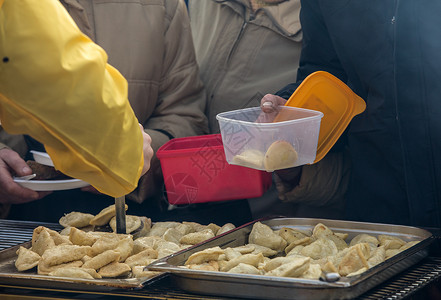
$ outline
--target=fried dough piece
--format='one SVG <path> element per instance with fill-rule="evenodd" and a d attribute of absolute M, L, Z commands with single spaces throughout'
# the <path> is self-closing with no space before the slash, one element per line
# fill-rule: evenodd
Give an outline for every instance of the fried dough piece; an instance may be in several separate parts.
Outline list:
<path fill-rule="evenodd" d="M 163 235 L 162 238 L 167 241 L 172 242 L 176 244 L 180 244 L 180 239 L 185 235 L 175 228 L 168 228 Z"/>
<path fill-rule="evenodd" d="M 123 262 L 125 261 L 127 257 L 131 255 L 133 250 L 133 243 L 134 245 L 133 239 L 131 235 L 127 235 L 127 236 L 119 241 L 117 246 L 114 250 L 120 253 L 120 257 L 119 262 Z"/>
<path fill-rule="evenodd" d="M 216 261 L 210 261 L 200 264 L 196 264 L 186 265 L 187 268 L 190 269 L 204 271 L 219 271 L 219 263 Z"/>
<path fill-rule="evenodd" d="M 288 277 L 300 277 L 305 272 L 309 269 L 310 262 L 311 258 L 307 257 L 296 256 L 295 259 L 294 259 L 287 263 L 282 264 L 276 268 L 264 274 L 269 276 Z"/>
<path fill-rule="evenodd" d="M 121 256 L 119 252 L 112 250 L 108 250 L 104 252 L 97 255 L 97 256 L 93 257 L 85 262 L 84 261 L 83 267 L 86 268 L 91 268 L 97 270 L 106 265 L 110 263 L 115 262 L 119 260 Z"/>
<path fill-rule="evenodd" d="M 15 267 L 16 267 L 18 271 L 25 271 L 33 268 L 37 266 L 40 259 L 41 259 L 40 255 L 33 251 L 24 247 L 20 246 L 20 247 L 17 251 L 18 256 L 15 262 Z"/>
<path fill-rule="evenodd" d="M 67 227 L 72 227 L 81 228 L 85 227 L 89 225 L 91 220 L 94 218 L 94 215 L 86 213 L 78 212 L 71 212 L 67 214 L 60 218 L 59 223 L 61 225 L 66 228 Z"/>
<path fill-rule="evenodd" d="M 155 271 L 143 270 L 146 268 L 143 266 L 134 266 L 132 269 L 132 277 L 139 278 L 151 278 L 155 276 L 159 275 L 163 272 Z"/>
<path fill-rule="evenodd" d="M 193 222 L 183 221 L 182 224 L 190 226 L 192 228 L 192 232 L 199 232 L 204 230 L 208 228 L 207 227 L 206 225 L 199 224 L 201 223 Z"/>
<path fill-rule="evenodd" d="M 316 240 L 317 239 L 309 237 L 305 237 L 303 238 L 292 242 L 287 246 L 285 248 L 285 253 L 287 254 L 292 251 L 292 250 L 298 246 L 302 246 L 303 247 L 310 244 Z"/>
<path fill-rule="evenodd" d="M 372 249 L 377 248 L 380 242 L 379 241 L 376 237 L 368 234 L 362 233 L 363 234 L 359 234 L 353 238 L 349 244 L 349 246 L 354 246 L 355 244 L 362 243 L 368 243 L 370 244 Z"/>
<path fill-rule="evenodd" d="M 365 267 L 363 267 L 358 270 L 354 272 L 347 275 L 345 276 L 349 277 L 358 275 L 368 270 L 367 269 L 366 267 Z"/>
<path fill-rule="evenodd" d="M 379 234 L 378 239 L 380 243 L 380 246 L 384 246 L 385 248 L 385 250 L 395 249 L 399 249 L 400 248 L 406 244 L 406 242 L 400 238 L 394 236 L 386 235 L 380 235 Z"/>
<path fill-rule="evenodd" d="M 32 240 L 32 251 L 36 252 L 37 254 L 41 256 L 48 249 L 52 248 L 56 246 L 55 243 L 47 229 L 41 226 L 34 229 Z M 38 229 L 41 228 L 41 230 Z"/>
<path fill-rule="evenodd" d="M 126 233 L 129 234 L 137 229 L 142 225 L 141 218 L 137 216 L 131 215 L 126 215 Z M 109 222 L 110 227 L 112 228 L 113 232 L 116 232 L 116 217 L 112 217 L 110 221 Z"/>
<path fill-rule="evenodd" d="M 328 227 L 325 225 L 321 223 L 319 223 L 314 227 L 312 235 L 318 238 L 321 237 L 326 237 L 334 234 L 332 230 Z"/>
<path fill-rule="evenodd" d="M 247 274 L 260 275 L 261 275 L 261 272 L 254 266 L 247 264 L 243 263 L 239 263 L 238 265 L 234 267 L 227 271 L 229 273 Z"/>
<path fill-rule="evenodd" d="M 216 236 L 220 235 L 231 230 L 235 229 L 237 227 L 233 224 L 231 223 L 227 223 L 225 224 L 217 231 Z"/>
<path fill-rule="evenodd" d="M 262 253 L 265 257 L 269 257 L 274 256 L 277 254 L 277 251 L 265 246 L 254 244 L 247 244 L 250 246 L 254 247 L 254 249 L 251 253 L 251 254 L 255 254 Z"/>
<path fill-rule="evenodd" d="M 288 243 L 284 239 L 273 231 L 269 226 L 264 224 L 260 222 L 256 222 L 253 226 L 251 232 L 249 236 L 249 243 L 268 247 L 274 250 L 279 251 L 283 251 Z"/>
<path fill-rule="evenodd" d="M 239 154 L 234 156 L 232 160 L 233 164 L 239 165 L 251 168 L 257 169 L 261 169 L 264 164 L 264 159 L 265 155 L 260 151 L 256 149 L 247 149 L 245 150 Z"/>
<path fill-rule="evenodd" d="M 92 246 L 98 239 L 98 237 L 93 235 L 93 234 L 88 233 L 76 228 L 77 227 L 71 227 L 71 229 L 69 235 L 69 239 L 74 245 L 87 246 Z"/>
<path fill-rule="evenodd" d="M 386 259 L 390 258 L 391 257 L 396 255 L 402 251 L 399 249 L 388 249 L 385 251 L 386 255 Z"/>
<path fill-rule="evenodd" d="M 148 249 L 156 249 L 158 245 L 162 242 L 161 238 L 157 236 L 149 236 L 145 237 L 142 237 L 134 240 L 133 250 L 132 253 L 135 254 Z"/>
<path fill-rule="evenodd" d="M 305 233 L 299 231 L 293 228 L 284 227 L 280 229 L 278 233 L 283 239 L 287 241 L 288 244 L 290 244 L 299 240 L 301 240 L 308 237 Z"/>
<path fill-rule="evenodd" d="M 90 279 L 94 279 L 94 277 L 88 273 L 88 272 L 81 268 L 77 267 L 62 267 L 64 268 L 59 268 L 53 271 L 48 274 L 50 276 L 64 277 L 73 278 Z"/>
<path fill-rule="evenodd" d="M 37 266 L 37 273 L 40 275 L 47 275 L 52 272 L 60 268 L 73 267 L 81 267 L 83 264 L 83 262 L 79 260 L 61 264 L 52 266 L 48 266 L 43 260 L 40 260 Z"/>
<path fill-rule="evenodd" d="M 241 253 L 237 248 L 233 248 L 227 247 L 229 248 L 224 249 L 224 254 L 220 256 L 219 256 L 218 260 L 225 260 L 229 261 L 234 259 L 235 258 L 242 256 L 243 254 L 247 254 L 253 252 L 251 251 L 245 253 Z"/>
<path fill-rule="evenodd" d="M 186 224 L 179 224 L 178 226 L 174 227 L 174 228 L 182 234 L 182 236 L 187 234 L 191 232 L 194 232 L 194 230 L 190 225 Z"/>
<path fill-rule="evenodd" d="M 65 244 L 70 244 L 69 239 L 55 231 L 46 227 L 42 226 L 38 226 L 33 230 L 32 241 L 33 245 L 35 243 L 39 236 L 43 231 L 46 231 L 50 236 L 56 245 Z"/>
<path fill-rule="evenodd" d="M 153 225 L 148 234 L 148 236 L 157 236 L 162 237 L 166 230 L 170 228 L 174 228 L 180 225 L 182 223 L 169 221 L 167 222 L 157 222 Z"/>
<path fill-rule="evenodd" d="M 228 271 L 234 267 L 241 263 L 247 264 L 256 267 L 261 263 L 264 261 L 264 257 L 262 253 L 258 253 L 260 254 L 248 254 L 242 255 L 231 260 L 221 267 L 221 271 L 227 272 Z"/>
<path fill-rule="evenodd" d="M 132 268 L 135 266 L 145 266 L 147 265 L 158 258 L 158 251 L 155 250 L 151 248 L 152 249 L 147 249 L 143 251 L 133 255 L 129 256 L 124 262 Z"/>
<path fill-rule="evenodd" d="M 182 237 L 179 241 L 180 243 L 190 245 L 194 245 L 214 237 L 215 235 L 211 229 L 204 229 L 204 230 L 187 234 Z"/>
<path fill-rule="evenodd" d="M 369 267 L 371 268 L 372 267 L 383 262 L 386 258 L 386 251 L 384 248 L 384 246 L 381 246 L 372 251 L 371 255 L 368 260 L 367 262 Z"/>
<path fill-rule="evenodd" d="M 312 243 L 303 247 L 301 251 L 300 252 L 301 255 L 310 257 L 311 258 L 315 260 L 316 260 L 327 257 L 328 256 L 334 255 L 338 253 L 338 251 L 337 247 L 334 242 L 329 239 L 324 238 L 320 238 L 318 239 Z"/>
<path fill-rule="evenodd" d="M 262 246 L 254 244 L 245 244 L 245 245 L 232 248 L 227 248 L 224 250 L 231 249 L 232 249 L 238 252 L 242 255 L 242 254 L 246 254 L 251 253 L 256 250 L 257 247 L 263 247 L 265 246 Z M 275 251 L 266 247 L 264 248 L 266 248 L 272 251 Z M 256 254 L 258 253 L 253 253 Z"/>
<path fill-rule="evenodd" d="M 310 262 L 309 267 L 300 277 L 302 278 L 309 279 L 314 279 L 318 280 L 320 277 L 322 273 L 322 270 L 319 264 L 315 264 L 311 263 Z"/>
<path fill-rule="evenodd" d="M 63 228 L 60 232 L 60 234 L 64 236 L 68 236 L 70 235 L 70 231 L 72 227 L 68 226 L 70 227 L 67 227 Z"/>
<path fill-rule="evenodd" d="M 42 260 L 46 265 L 51 266 L 57 265 L 73 261 L 81 260 L 84 256 L 88 254 L 90 250 L 90 246 L 66 245 L 60 245 L 48 249 L 44 252 L 42 256 Z"/>
<path fill-rule="evenodd" d="M 305 256 L 301 256 L 297 255 L 298 256 L 284 257 L 282 256 L 271 259 L 261 266 L 263 271 L 268 272 L 275 269 L 284 264 L 291 262 L 299 257 L 303 257 Z"/>
<path fill-rule="evenodd" d="M 340 237 L 334 234 L 330 235 L 326 237 L 333 242 L 336 246 L 338 251 L 340 251 L 346 248 L 348 248 L 348 244 Z"/>
<path fill-rule="evenodd" d="M 289 168 L 294 166 L 297 160 L 298 160 L 298 156 L 297 152 L 294 148 L 288 141 L 279 140 L 272 143 L 267 150 L 264 157 L 263 162 L 265 169 L 269 172 L 276 170 Z"/>
<path fill-rule="evenodd" d="M 109 235 L 104 235 L 98 238 L 92 246 L 91 248 L 92 250 L 92 255 L 96 255 L 104 252 L 108 250 L 112 250 L 116 248 L 117 247 L 120 240 L 118 236 L 114 233 Z"/>
<path fill-rule="evenodd" d="M 399 249 L 402 251 L 403 251 L 411 247 L 412 247 L 420 242 L 421 241 L 411 241 L 409 242 L 408 242 Z"/>
<path fill-rule="evenodd" d="M 109 264 L 99 269 L 101 270 L 97 273 L 103 277 L 111 278 L 114 277 L 124 276 L 128 275 L 131 270 L 131 269 L 127 264 L 123 263 L 115 262 L 113 262 Z"/>
<path fill-rule="evenodd" d="M 100 211 L 100 213 L 95 216 L 91 219 L 89 223 L 90 225 L 101 226 L 108 224 L 112 217 L 116 216 L 116 209 L 115 205 L 111 205 L 107 207 Z M 126 203 L 125 208 L 126 212 L 128 208 L 128 207 Z"/>
<path fill-rule="evenodd" d="M 207 228 L 213 230 L 211 231 L 215 234 L 213 235 L 217 235 L 217 233 L 221 227 L 216 224 L 212 223 L 211 223 L 207 225 Z"/>
<path fill-rule="evenodd" d="M 360 243 L 348 248 L 349 250 L 343 258 L 338 266 L 338 273 L 342 276 L 347 276 L 348 274 L 353 273 L 364 267 L 369 268 L 367 260 L 370 255 L 370 247 L 368 243 Z"/>
<path fill-rule="evenodd" d="M 205 263 L 210 261 L 214 261 L 218 260 L 219 256 L 224 253 L 224 249 L 223 251 L 219 246 L 215 246 L 217 247 L 208 248 L 201 251 L 196 252 L 190 255 L 189 257 L 185 263 L 185 265 L 196 264 L 200 264 Z"/>
<path fill-rule="evenodd" d="M 332 261 L 328 261 L 323 265 L 322 269 L 323 271 L 331 273 L 338 273 L 338 269 L 336 267 L 333 263 Z"/>
<path fill-rule="evenodd" d="M 67 236 L 62 235 L 58 232 L 54 230 L 47 228 L 45 229 L 47 230 L 54 241 L 55 245 L 70 244 L 72 244 Z"/>
<path fill-rule="evenodd" d="M 285 250 L 286 256 L 299 255 L 300 255 L 301 251 L 305 246 L 301 245 L 296 245 L 292 247 L 291 246 L 295 243 L 293 243 L 291 244 L 285 248 Z"/>
<path fill-rule="evenodd" d="M 146 217 L 139 217 L 141 221 L 141 226 L 130 233 L 133 235 L 133 239 L 137 239 L 138 238 L 147 236 L 150 231 L 151 227 L 151 219 L 150 219 Z"/>

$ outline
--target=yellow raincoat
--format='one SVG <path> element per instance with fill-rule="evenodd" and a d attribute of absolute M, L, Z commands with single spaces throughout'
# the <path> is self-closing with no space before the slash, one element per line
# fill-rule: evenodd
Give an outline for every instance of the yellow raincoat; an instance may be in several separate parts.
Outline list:
<path fill-rule="evenodd" d="M 0 0 L 0 121 L 5 130 L 13 134 L 28 134 L 43 143 L 56 168 L 65 174 L 88 182 L 103 193 L 116 197 L 129 193 L 136 187 L 143 167 L 143 140 L 137 120 L 127 98 L 127 82 L 116 69 L 107 64 L 107 55 L 102 49 L 81 32 L 60 3 L 56 0 Z"/>

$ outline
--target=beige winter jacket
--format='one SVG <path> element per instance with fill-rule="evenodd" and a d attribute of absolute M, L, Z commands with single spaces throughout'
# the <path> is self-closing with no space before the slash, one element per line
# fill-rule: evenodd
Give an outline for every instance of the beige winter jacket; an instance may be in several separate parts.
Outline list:
<path fill-rule="evenodd" d="M 296 77 L 301 48 L 302 32 L 299 18 L 300 6 L 300 0 L 290 0 L 274 6 L 268 6 L 252 11 L 248 0 L 225 1 L 215 0 L 189 0 L 189 10 L 197 60 L 200 67 L 201 76 L 207 91 L 207 115 L 209 119 L 210 129 L 213 133 L 220 131 L 216 115 L 221 112 L 248 107 L 259 106 L 261 98 L 268 93 L 274 93 L 287 84 L 295 81 Z"/>
<path fill-rule="evenodd" d="M 108 62 L 119 70 L 129 83 L 129 100 L 139 121 L 152 138 L 152 146 L 155 151 L 172 137 L 179 137 L 206 134 L 208 130 L 206 118 L 204 114 L 205 104 L 205 93 L 196 61 L 187 11 L 184 1 L 178 0 L 128 0 L 120 1 L 98 0 L 60 0 L 64 5 L 81 30 L 106 51 L 109 57 Z M 128 198 L 141 203 L 148 197 L 161 190 L 162 182 L 162 175 L 159 162 L 155 155 L 152 161 L 151 170 L 141 179 L 138 187 Z"/>

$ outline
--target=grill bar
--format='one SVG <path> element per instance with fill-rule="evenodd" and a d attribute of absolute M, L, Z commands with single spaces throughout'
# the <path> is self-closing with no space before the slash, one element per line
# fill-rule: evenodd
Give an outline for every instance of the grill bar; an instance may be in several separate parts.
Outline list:
<path fill-rule="evenodd" d="M 32 237 L 33 230 L 40 225 L 57 231 L 62 229 L 61 225 L 54 223 L 44 223 L 27 221 L 7 220 L 0 220 L 0 251 L 16 245 L 29 241 Z"/>
<path fill-rule="evenodd" d="M 377 300 L 382 299 L 389 300 L 403 299 L 415 293 L 429 284 L 441 278 L 441 258 L 437 257 L 429 257 L 421 263 L 414 266 L 381 285 L 362 295 L 359 299 L 362 300 Z"/>

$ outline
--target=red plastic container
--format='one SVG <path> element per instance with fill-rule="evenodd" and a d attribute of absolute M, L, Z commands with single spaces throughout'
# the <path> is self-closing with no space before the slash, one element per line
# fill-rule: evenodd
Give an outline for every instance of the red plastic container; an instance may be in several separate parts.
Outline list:
<path fill-rule="evenodd" d="M 159 148 L 156 154 L 160 161 L 163 173 L 168 202 L 172 204 L 184 204 L 212 202 L 260 197 L 272 184 L 271 173 L 240 166 L 228 164 L 226 160 L 221 135 L 216 133 L 211 135 L 197 136 L 173 139 Z"/>

